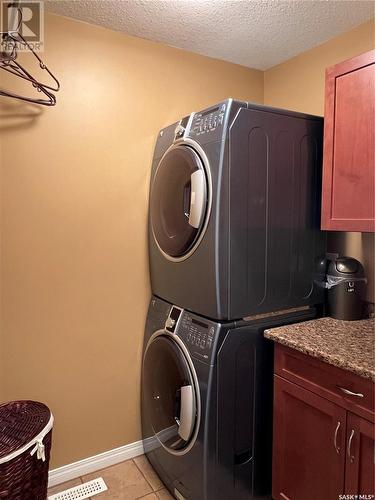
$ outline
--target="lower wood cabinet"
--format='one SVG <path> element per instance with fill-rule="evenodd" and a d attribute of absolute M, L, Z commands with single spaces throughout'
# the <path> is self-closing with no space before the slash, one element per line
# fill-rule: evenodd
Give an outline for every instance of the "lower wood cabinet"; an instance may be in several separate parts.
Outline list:
<path fill-rule="evenodd" d="M 343 493 L 345 455 L 345 439 L 346 411 L 332 403 L 292 383 L 275 376 L 274 450 L 273 473 L 273 499 L 307 500 L 328 499 L 338 500 L 338 496 Z"/>
<path fill-rule="evenodd" d="M 288 354 L 289 349 L 282 347 L 283 352 L 276 355 L 276 373 L 274 378 L 273 495 L 274 500 L 339 500 L 339 495 L 374 495 L 375 491 L 374 436 L 375 424 L 345 408 L 345 398 L 342 406 L 277 374 L 281 369 L 280 359 Z M 295 367 L 299 365 L 295 362 L 300 356 L 301 370 L 305 367 L 303 358 L 309 358 L 299 353 L 293 354 Z"/>
<path fill-rule="evenodd" d="M 348 414 L 346 434 L 347 438 L 347 447 L 345 477 L 345 493 L 353 495 L 375 495 L 375 482 L 374 478 L 375 472 L 375 454 L 374 424 L 349 412 Z"/>

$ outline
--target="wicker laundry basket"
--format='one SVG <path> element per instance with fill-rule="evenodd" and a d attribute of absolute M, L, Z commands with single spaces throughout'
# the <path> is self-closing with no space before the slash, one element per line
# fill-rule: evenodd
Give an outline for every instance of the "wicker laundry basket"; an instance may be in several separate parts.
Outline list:
<path fill-rule="evenodd" d="M 16 401 L 0 405 L 0 499 L 15 500 L 45 500 L 47 496 L 48 476 L 48 469 L 52 435 L 53 417 L 48 407 L 42 403 L 31 401 Z"/>

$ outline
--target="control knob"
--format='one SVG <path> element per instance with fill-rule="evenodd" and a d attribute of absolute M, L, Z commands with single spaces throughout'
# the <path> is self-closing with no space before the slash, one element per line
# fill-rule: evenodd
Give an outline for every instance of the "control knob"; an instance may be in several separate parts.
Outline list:
<path fill-rule="evenodd" d="M 173 318 L 169 317 L 168 317 L 166 321 L 165 326 L 166 328 L 170 328 L 170 329 L 174 327 L 176 323 L 176 322 Z"/>
<path fill-rule="evenodd" d="M 175 138 L 179 138 L 183 136 L 185 131 L 185 128 L 180 124 L 178 124 L 175 130 Z"/>

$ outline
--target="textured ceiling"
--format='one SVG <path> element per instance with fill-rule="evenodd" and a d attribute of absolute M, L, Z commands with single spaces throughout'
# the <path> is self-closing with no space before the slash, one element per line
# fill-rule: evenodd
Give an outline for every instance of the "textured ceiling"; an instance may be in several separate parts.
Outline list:
<path fill-rule="evenodd" d="M 254 68 L 263 70 L 273 66 L 317 45 L 366 21 L 375 15 L 375 1 L 323 0 L 165 0 L 46 0 L 45 7 L 49 11 L 143 38 L 163 43 L 190 51 Z"/>

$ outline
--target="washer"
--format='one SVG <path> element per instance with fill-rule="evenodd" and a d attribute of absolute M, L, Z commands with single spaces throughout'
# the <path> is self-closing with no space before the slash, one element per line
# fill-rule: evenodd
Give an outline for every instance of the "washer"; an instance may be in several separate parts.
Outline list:
<path fill-rule="evenodd" d="M 149 226 L 149 251 L 151 284 L 154 295 L 211 319 L 226 320 L 238 319 L 256 313 L 323 302 L 323 289 L 316 285 L 315 264 L 325 252 L 325 235 L 320 230 L 320 211 L 322 132 L 323 122 L 321 118 L 228 99 L 214 106 L 188 116 L 160 131 L 154 152 L 150 189 Z"/>
<path fill-rule="evenodd" d="M 149 306 L 144 343 L 142 377 L 142 422 L 143 442 L 146 455 L 161 479 L 177 499 L 206 500 L 250 500 L 271 498 L 272 444 L 272 415 L 273 343 L 264 339 L 263 332 L 265 328 L 312 319 L 317 315 L 315 309 L 307 309 L 245 321 L 222 324 L 191 313 L 157 298 L 153 297 Z"/>

